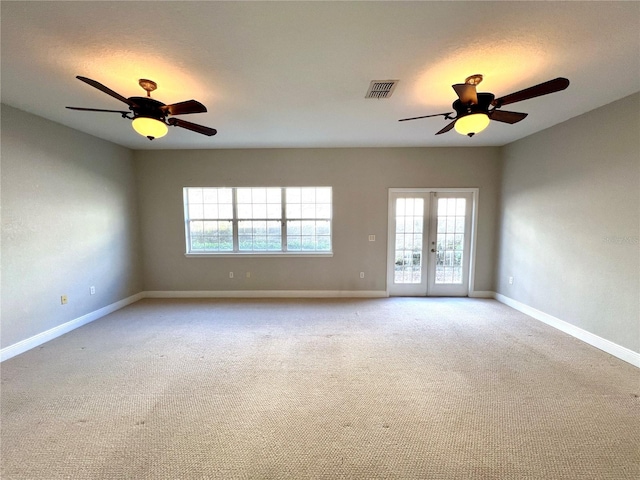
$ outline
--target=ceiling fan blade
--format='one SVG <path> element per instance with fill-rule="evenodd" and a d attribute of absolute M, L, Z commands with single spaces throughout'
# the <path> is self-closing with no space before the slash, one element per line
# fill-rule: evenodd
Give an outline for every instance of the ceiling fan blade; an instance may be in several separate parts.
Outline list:
<path fill-rule="evenodd" d="M 200 125 L 186 121 L 176 118 L 170 118 L 166 121 L 171 125 L 181 127 L 204 135 L 211 136 L 215 135 L 217 132 L 217 130 L 212 128 Z"/>
<path fill-rule="evenodd" d="M 492 103 L 496 108 L 500 108 L 501 106 L 545 95 L 566 89 L 569 85 L 569 80 L 559 76 L 558 78 L 530 87 L 494 100 Z"/>
<path fill-rule="evenodd" d="M 85 111 L 102 112 L 121 113 L 119 114 L 125 115 L 130 113 L 130 111 L 109 110 L 105 109 L 86 108 L 80 107 L 70 107 L 69 106 L 65 107 L 65 108 L 73 110 Z"/>
<path fill-rule="evenodd" d="M 451 86 L 455 91 L 459 98 L 461 103 L 465 105 L 474 105 L 478 103 L 477 93 L 476 86 L 471 84 L 456 84 Z"/>
<path fill-rule="evenodd" d="M 201 103 L 195 100 L 190 100 L 160 107 L 160 109 L 170 115 L 178 115 L 207 112 L 206 107 Z"/>
<path fill-rule="evenodd" d="M 454 126 L 456 122 L 456 120 L 454 120 L 454 121 L 450 123 L 435 134 L 436 135 L 442 134 L 447 132 L 451 130 Z"/>
<path fill-rule="evenodd" d="M 76 78 L 101 91 L 127 104 L 132 107 L 138 107 L 135 103 L 129 99 L 126 98 L 102 84 L 94 80 L 84 77 L 80 76 L 76 76 Z"/>
<path fill-rule="evenodd" d="M 493 120 L 505 123 L 513 124 L 518 122 L 526 118 L 528 114 L 526 113 L 515 112 L 499 110 L 494 110 L 489 113 L 490 120 Z"/>
<path fill-rule="evenodd" d="M 448 116 L 453 114 L 453 112 L 449 112 L 445 113 L 442 113 L 429 115 L 414 117 L 401 119 L 398 121 L 406 121 L 418 119 L 440 116 L 445 116 L 443 117 L 448 118 L 450 117 Z"/>

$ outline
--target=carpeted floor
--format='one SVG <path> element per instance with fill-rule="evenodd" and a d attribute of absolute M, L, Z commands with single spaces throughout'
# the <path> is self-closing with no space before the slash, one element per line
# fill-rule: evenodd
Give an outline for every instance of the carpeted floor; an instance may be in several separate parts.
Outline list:
<path fill-rule="evenodd" d="M 616 479 L 640 479 L 640 370 L 492 300 L 394 298 L 390 299 L 144 300 L 1 364 L 1 479 L 18 479 Z"/>

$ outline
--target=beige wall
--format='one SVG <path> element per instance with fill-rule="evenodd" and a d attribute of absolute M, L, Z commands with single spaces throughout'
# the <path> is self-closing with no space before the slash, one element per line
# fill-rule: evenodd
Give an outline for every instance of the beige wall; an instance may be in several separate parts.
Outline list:
<path fill-rule="evenodd" d="M 123 299 L 142 290 L 137 212 L 132 154 L 129 150 L 2 104 L 1 185 L 2 240 L 1 263 L 1 318 L 2 348 L 26 339 Z M 68 295 L 68 305 L 61 306 L 60 295 Z M 88 288 L 96 286 L 96 295 L 90 295 Z"/>
<path fill-rule="evenodd" d="M 640 94 L 636 94 L 509 145 L 503 149 L 503 175 L 501 209 L 500 244 L 497 260 L 496 288 L 497 292 L 632 350 L 640 353 L 640 258 L 639 254 L 640 168 Z M 508 276 L 514 276 L 514 284 L 508 284 Z"/>
<path fill-rule="evenodd" d="M 350 149 L 284 149 L 135 151 L 144 256 L 144 286 L 147 291 L 301 290 L 386 291 L 388 189 L 392 187 L 478 187 L 480 191 L 475 290 L 491 290 L 493 285 L 494 250 L 499 182 L 499 157 L 497 148 L 354 148 Z M 186 258 L 185 249 L 182 191 L 183 186 L 303 186 L 308 185 L 331 186 L 334 194 L 333 258 Z M 377 242 L 368 242 L 368 234 L 376 235 Z M 235 272 L 235 279 L 229 279 L 229 271 Z M 358 278 L 361 271 L 365 271 L 365 279 Z M 251 278 L 246 279 L 245 272 L 251 272 Z"/>
<path fill-rule="evenodd" d="M 637 94 L 501 148 L 278 149 L 232 150 L 131 151 L 4 105 L 2 109 L 1 194 L 2 210 L 1 295 L 3 348 L 144 290 L 200 291 L 269 290 L 385 291 L 388 188 L 397 187 L 476 187 L 480 188 L 475 290 L 497 292 L 634 351 L 640 352 L 639 284 L 640 132 L 639 98 Z M 334 188 L 334 256 L 330 258 L 185 258 L 182 186 L 193 186 L 257 186 L 328 185 Z M 60 306 L 61 294 L 69 295 L 69 305 Z M 89 285 L 96 285 L 96 296 L 88 295 Z M 367 242 L 368 234 L 376 234 L 377 242 Z M 238 272 L 233 280 L 228 279 L 228 271 Z"/>

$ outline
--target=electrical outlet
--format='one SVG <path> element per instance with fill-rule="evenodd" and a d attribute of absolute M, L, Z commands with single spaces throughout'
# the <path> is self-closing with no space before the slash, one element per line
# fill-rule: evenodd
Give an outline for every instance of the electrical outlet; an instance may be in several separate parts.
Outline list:
<path fill-rule="evenodd" d="M 360 272 L 360 277 L 362 280 L 365 276 L 365 273 L 364 272 Z"/>
<path fill-rule="evenodd" d="M 68 303 L 68 300 L 67 295 L 63 295 L 60 297 L 61 305 L 64 305 Z"/>
<path fill-rule="evenodd" d="M 251 276 L 251 272 L 246 272 L 246 278 L 250 278 Z"/>
<path fill-rule="evenodd" d="M 230 279 L 234 278 L 234 274 L 233 272 L 229 272 L 229 277 Z"/>
<path fill-rule="evenodd" d="M 369 235 L 368 237 L 368 241 L 371 242 L 375 242 L 376 238 L 376 236 L 374 235 Z"/>
<path fill-rule="evenodd" d="M 90 295 L 94 295 L 96 293 L 95 286 L 91 286 L 90 289 Z"/>
<path fill-rule="evenodd" d="M 510 276 L 508 280 L 508 282 L 511 286 L 514 282 L 514 277 L 512 276 Z"/>

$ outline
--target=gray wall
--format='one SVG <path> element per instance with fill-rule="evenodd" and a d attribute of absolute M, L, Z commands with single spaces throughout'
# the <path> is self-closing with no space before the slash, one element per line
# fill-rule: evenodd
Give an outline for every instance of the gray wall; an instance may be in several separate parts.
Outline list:
<path fill-rule="evenodd" d="M 1 188 L 2 237 L 1 278 L 1 316 L 2 348 L 11 345 L 142 291 L 139 236 L 132 154 L 129 150 L 2 104 Z M 68 297 L 68 305 L 61 305 L 59 297 L 65 293 Z M 90 285 L 96 286 L 96 295 L 90 295 Z"/>
<path fill-rule="evenodd" d="M 640 264 L 638 238 L 639 234 L 640 184 L 640 95 L 636 94 L 509 145 L 503 149 L 503 176 L 501 208 L 500 246 L 497 260 L 496 291 L 509 297 L 632 350 L 640 353 Z M 508 285 L 508 276 L 514 276 L 514 284 Z"/>
<path fill-rule="evenodd" d="M 499 182 L 499 153 L 497 148 L 354 148 L 350 149 L 294 149 L 135 151 L 135 159 L 139 194 L 145 290 L 207 291 L 244 290 L 313 290 L 384 291 L 386 287 L 388 192 L 389 187 L 479 187 L 479 222 L 475 290 L 491 290 L 493 285 L 494 250 Z M 182 190 L 183 186 L 310 186 L 333 186 L 334 204 L 334 256 L 330 258 L 186 258 L 185 247 Z M 368 234 L 376 234 L 376 242 L 368 242 Z M 235 279 L 229 279 L 229 271 L 234 271 Z M 365 271 L 365 279 L 358 278 L 361 271 Z M 246 279 L 245 272 L 251 272 L 251 278 Z"/>

